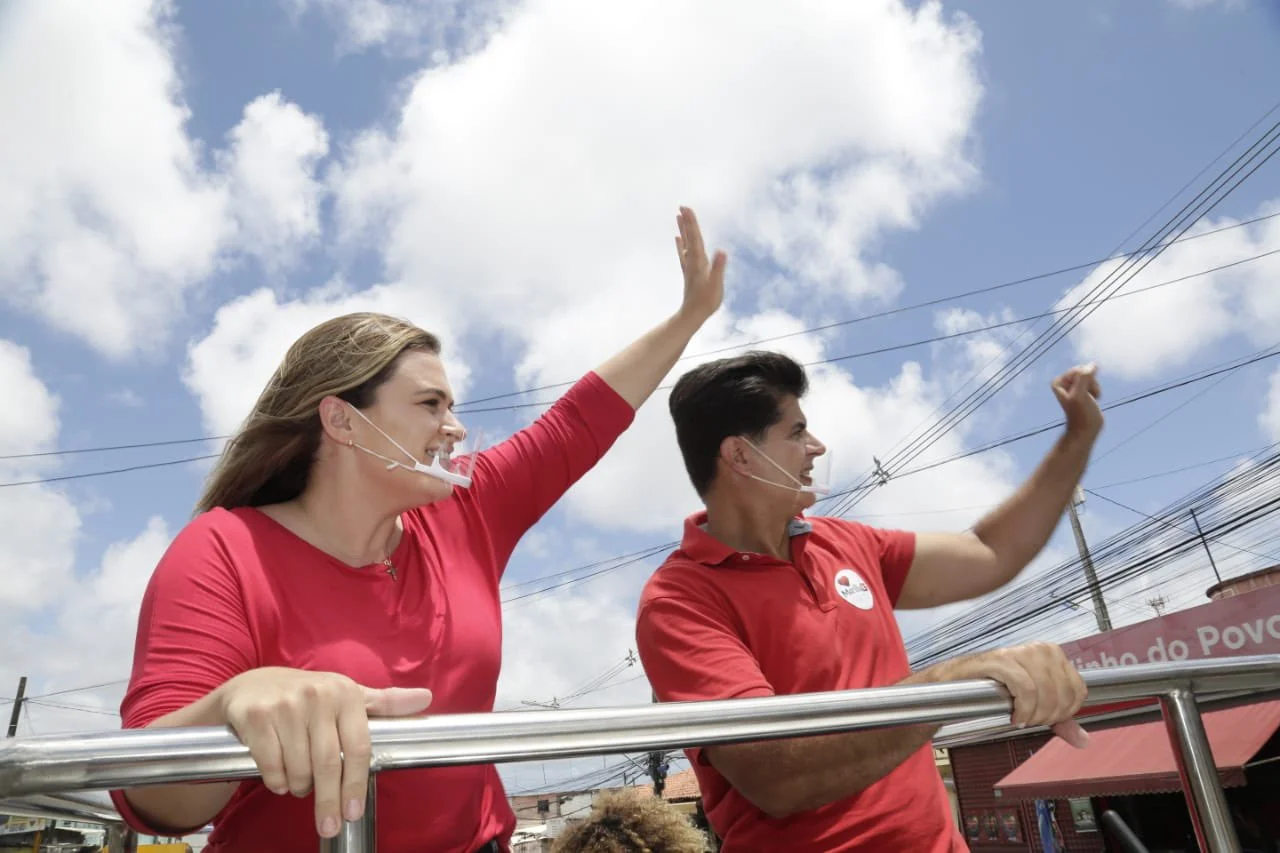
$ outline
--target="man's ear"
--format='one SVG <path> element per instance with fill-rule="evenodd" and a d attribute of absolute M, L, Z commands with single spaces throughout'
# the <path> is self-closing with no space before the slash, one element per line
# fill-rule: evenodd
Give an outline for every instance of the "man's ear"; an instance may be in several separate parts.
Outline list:
<path fill-rule="evenodd" d="M 751 451 L 747 444 L 745 439 L 739 436 L 727 436 L 720 445 L 719 459 L 722 465 L 734 472 L 741 475 L 746 475 L 750 473 L 749 467 Z"/>
<path fill-rule="evenodd" d="M 355 435 L 352 421 L 353 417 L 348 404 L 334 396 L 330 395 L 322 399 L 319 406 L 319 418 L 323 432 L 330 439 L 342 445 L 349 445 L 354 441 Z"/>

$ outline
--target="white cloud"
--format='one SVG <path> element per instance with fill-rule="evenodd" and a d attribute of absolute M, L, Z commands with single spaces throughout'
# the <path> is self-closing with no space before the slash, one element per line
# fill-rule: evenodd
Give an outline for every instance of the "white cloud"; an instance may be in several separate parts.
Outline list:
<path fill-rule="evenodd" d="M 325 16 L 339 32 L 339 50 L 357 52 L 376 47 L 398 55 L 428 55 L 435 63 L 455 59 L 480 47 L 499 24 L 503 13 L 513 4 L 512 0 L 282 0 L 285 6 L 295 18 L 314 10 Z"/>
<path fill-rule="evenodd" d="M 330 175 L 339 237 L 353 249 L 376 248 L 390 282 L 361 292 L 339 285 L 284 303 L 265 290 L 237 299 L 220 310 L 209 333 L 191 345 L 185 379 L 211 431 L 234 430 L 289 342 L 315 321 L 363 307 L 407 316 L 452 340 L 447 352 L 475 356 L 481 343 L 518 353 L 513 382 L 523 386 L 571 380 L 675 309 L 681 288 L 671 240 L 677 204 L 696 207 L 709 243 L 731 249 L 729 303 L 689 347 L 694 353 L 801 330 L 855 299 L 891 300 L 904 283 L 874 255 L 879 239 L 893 231 L 915 227 L 932 206 L 971 187 L 976 175 L 967 146 L 981 87 L 977 77 L 978 34 L 967 18 L 945 18 L 938 5 L 804 3 L 798 6 L 663 3 L 631 7 L 534 0 L 512 13 L 505 28 L 462 62 L 434 67 L 414 78 L 395 127 L 363 133 L 342 152 Z M 620 659 L 633 644 L 634 605 L 643 568 L 507 606 L 500 705 L 559 697 Z M 683 470 L 661 392 L 604 461 L 561 502 L 577 540 L 609 530 L 639 531 L 659 541 L 679 536 L 681 517 L 698 506 Z M 837 482 L 850 481 L 908 430 L 930 419 L 951 381 L 910 362 L 886 386 L 873 386 L 834 364 L 814 367 L 807 411 L 834 453 Z M 857 507 L 881 523 L 960 529 L 1013 488 L 1009 458 L 989 454 L 889 484 Z M 806 362 L 830 356 L 828 339 L 806 333 L 776 344 Z M 647 701 L 642 678 L 590 697 L 583 704 Z M 965 433 L 947 436 L 921 462 L 963 450 Z M 295 6 L 345 12 L 360 5 L 299 0 Z M 541 542 L 535 534 L 520 555 L 535 558 Z M 953 514 L 917 515 L 922 510 L 973 507 Z"/>
<path fill-rule="evenodd" d="M 163 518 L 154 515 L 139 534 L 131 539 L 111 543 L 105 550 L 97 569 L 86 577 L 78 579 L 73 589 L 67 590 L 61 605 L 58 623 L 61 630 L 57 638 L 61 651 L 49 650 L 50 659 L 41 671 L 66 682 L 81 684 L 104 679 L 90 677 L 95 674 L 113 677 L 125 675 L 132 660 L 140 605 L 143 593 L 155 567 L 173 538 Z"/>
<path fill-rule="evenodd" d="M 186 130 L 189 117 L 173 55 L 177 36 L 171 0 L 130 0 L 86 6 L 67 0 L 16 0 L 0 10 L 0 106 L 10 132 L 0 135 L 0 291 L 13 303 L 114 358 L 160 349 L 190 287 L 214 273 L 241 246 L 271 265 L 316 234 L 316 189 L 312 173 L 327 144 L 318 121 L 272 94 L 250 104 L 243 122 L 231 134 L 231 151 L 218 158 L 227 171 L 210 168 L 210 157 Z"/>
<path fill-rule="evenodd" d="M 294 253 L 319 236 L 322 189 L 314 174 L 318 164 L 329 152 L 328 138 L 321 120 L 286 101 L 276 92 L 258 98 L 245 107 L 243 119 L 230 134 L 230 149 L 223 158 L 231 193 L 232 209 L 239 226 L 239 244 L 269 267 L 288 262 Z"/>
<path fill-rule="evenodd" d="M 59 401 L 35 374 L 29 351 L 25 348 L 0 338 L 0 386 L 5 389 L 6 405 L 0 408 L 0 456 L 45 451 L 54 447 L 59 427 L 58 411 Z"/>
<path fill-rule="evenodd" d="M 381 311 L 413 321 L 442 338 L 445 347 L 443 357 L 455 395 L 465 394 L 470 373 L 450 345 L 449 323 L 434 310 L 430 301 L 415 296 L 408 288 L 383 286 L 352 294 L 337 285 L 313 291 L 303 298 L 281 303 L 270 290 L 262 289 L 227 304 L 217 312 L 210 334 L 190 346 L 183 381 L 199 401 L 203 422 L 214 435 L 235 432 L 290 345 L 308 329 L 332 317 L 354 311 Z"/>
<path fill-rule="evenodd" d="M 771 256 L 816 310 L 816 295 L 891 295 L 899 286 L 897 276 L 863 255 L 886 230 L 913 226 L 927 206 L 966 187 L 975 173 L 964 155 L 980 87 L 973 64 L 979 46 L 976 31 L 966 19 L 945 20 L 934 3 L 912 12 L 895 2 L 848 4 L 809 3 L 794 7 L 662 3 L 620 8 L 579 1 L 566 3 L 531 2 L 514 14 L 502 34 L 466 61 L 418 76 L 392 135 L 372 132 L 353 146 L 335 183 L 348 239 L 378 235 L 393 276 L 430 288 L 441 301 L 467 300 L 471 314 L 528 340 L 543 339 L 537 323 L 591 298 L 644 309 L 636 324 L 669 310 L 653 283 L 672 280 L 670 225 L 678 202 L 692 203 L 714 235 Z M 690 87 L 685 57 L 696 57 L 697 85 Z M 517 315 L 507 309 L 517 299 L 524 309 Z"/>
<path fill-rule="evenodd" d="M 56 599 L 72 572 L 75 544 L 80 528 L 80 518 L 75 507 L 62 493 L 42 484 L 0 488 L 0 518 L 5 519 L 5 535 L 0 538 L 0 622 L 9 622 L 13 614 L 24 609 L 37 609 Z M 0 339 L 0 386 L 6 390 L 7 404 L 0 414 L 0 455 L 10 456 L 45 452 L 55 447 L 59 428 L 58 400 L 35 374 L 28 350 Z M 0 459 L 0 483 L 20 482 L 41 477 L 49 468 L 48 458 Z"/>
<path fill-rule="evenodd" d="M 200 151 L 183 130 L 189 114 L 179 97 L 179 86 L 171 54 L 170 3 L 133 0 L 87 6 L 67 0 L 30 0 L 5 4 L 0 14 L 0 81 L 0 111 L 9 127 L 23 130 L 0 134 L 0 289 L 56 327 L 83 337 L 107 354 L 120 355 L 147 345 L 176 306 L 182 287 L 212 271 L 218 246 L 226 234 L 225 193 L 200 171 Z"/>
<path fill-rule="evenodd" d="M 27 691 L 34 701 L 23 710 L 29 719 L 28 733 L 44 734 L 119 728 L 118 710 L 131 664 L 142 595 L 153 570 L 172 538 L 163 519 L 154 516 L 137 536 L 110 544 L 102 555 L 99 565 L 85 576 L 73 579 L 69 574 L 47 584 L 56 601 L 49 617 L 57 629 L 35 631 L 17 619 L 6 628 L 18 644 L 8 647 L 22 650 L 0 662 L 0 684 L 6 684 L 24 672 L 32 677 Z"/>
<path fill-rule="evenodd" d="M 1081 359 L 1098 361 L 1107 373 L 1127 379 L 1149 378 L 1168 370 L 1184 367 L 1227 336 L 1242 335 L 1259 346 L 1275 344 L 1275 329 L 1280 327 L 1280 295 L 1274 285 L 1280 266 L 1280 253 L 1140 293 L 1135 291 L 1237 262 L 1280 249 L 1280 218 L 1171 245 L 1123 288 L 1122 293 L 1134 293 L 1103 304 L 1071 334 L 1072 342 Z M 1119 261 L 1104 264 L 1066 294 L 1055 307 L 1067 308 L 1081 299 L 1123 264 Z M 1201 223 L 1195 234 L 1235 224 L 1240 220 L 1226 218 Z M 1271 214 L 1280 208 L 1274 201 L 1260 207 L 1259 215 Z M 1119 272 L 1110 282 L 1119 282 L 1125 274 Z"/>
<path fill-rule="evenodd" d="M 1261 428 L 1270 441 L 1280 442 L 1280 368 L 1270 375 L 1268 391 L 1263 412 L 1259 416 L 1259 423 Z"/>
<path fill-rule="evenodd" d="M 124 388 L 108 394 L 108 399 L 112 402 L 120 406 L 128 408 L 141 408 L 144 404 L 144 402 L 139 394 L 131 388 Z"/>
<path fill-rule="evenodd" d="M 1016 344 L 1029 324 L 1009 325 L 987 331 L 978 331 L 1010 322 L 1017 318 L 1008 307 L 985 316 L 971 309 L 956 308 L 939 311 L 935 317 L 935 326 L 940 334 L 961 336 L 952 341 L 944 342 L 938 347 L 960 354 L 960 358 L 951 360 L 954 366 L 950 373 L 951 382 L 959 384 L 971 381 L 978 384 L 991 380 L 1006 364 L 1011 356 L 1018 351 Z"/>
<path fill-rule="evenodd" d="M 649 701 L 649 688 L 643 679 L 633 679 L 644 672 L 638 662 L 622 670 L 627 654 L 635 648 L 633 599 L 637 588 L 603 578 L 587 587 L 572 589 L 561 595 L 545 595 L 504 606 L 504 635 L 503 668 L 499 684 L 497 708 L 520 707 L 522 702 L 559 702 L 565 707 L 587 707 L 618 704 L 637 704 Z M 571 700 L 565 698 L 587 686 L 587 682 L 618 667 L 620 672 L 600 685 L 608 687 Z M 571 625 L 573 630 L 560 630 Z"/>
<path fill-rule="evenodd" d="M 417 76 L 393 132 L 370 131 L 351 144 L 332 176 L 341 235 L 351 244 L 370 239 L 381 252 L 392 283 L 366 292 L 368 300 L 430 318 L 430 329 L 503 336 L 521 352 L 516 381 L 541 385 L 579 375 L 675 308 L 680 288 L 671 239 L 676 204 L 696 203 L 709 238 L 764 254 L 792 280 L 791 294 L 764 296 L 761 304 L 789 302 L 803 321 L 818 313 L 823 295 L 890 297 L 900 285 L 896 273 L 865 257 L 881 234 L 912 225 L 931 204 L 968 186 L 975 171 L 965 156 L 970 126 L 981 90 L 974 64 L 980 39 L 967 18 L 946 19 L 935 3 L 914 10 L 883 0 L 864 4 L 809 3 L 801 10 L 731 4 L 696 8 L 672 2 L 622 10 L 591 3 L 528 3 L 478 54 Z M 287 343 L 300 329 L 361 297 L 346 294 L 279 305 L 262 293 L 220 311 L 214 334 L 193 346 L 187 378 L 212 429 L 224 430 L 240 418 Z M 744 313 L 754 298 L 746 262 L 731 262 L 731 300 Z M 698 56 L 699 85 L 691 88 L 679 57 Z M 272 308 L 289 317 L 284 335 L 273 325 Z M 723 330 L 737 322 L 727 310 L 715 321 Z"/>
<path fill-rule="evenodd" d="M 938 311 L 935 316 L 935 326 L 942 335 L 960 335 L 953 339 L 933 344 L 933 363 L 937 372 L 936 382 L 945 394 L 939 405 L 947 407 L 959 405 L 985 383 L 997 378 L 1002 385 L 996 395 L 983 405 L 981 423 L 988 433 L 1000 428 L 1021 403 L 1036 377 L 1029 371 L 1010 377 L 1001 373 L 1045 326 L 1032 323 L 1014 323 L 1015 313 L 1007 307 L 984 315 L 969 309 L 957 308 Z"/>

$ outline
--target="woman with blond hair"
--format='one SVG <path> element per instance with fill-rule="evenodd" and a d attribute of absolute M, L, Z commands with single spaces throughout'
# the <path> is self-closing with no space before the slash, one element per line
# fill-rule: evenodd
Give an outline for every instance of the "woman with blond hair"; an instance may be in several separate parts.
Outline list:
<path fill-rule="evenodd" d="M 210 477 L 195 518 L 177 536 L 154 571 L 142 603 L 132 676 L 121 710 L 125 728 L 229 725 L 255 758 L 261 780 L 140 787 L 111 793 L 122 815 L 138 829 L 174 836 L 214 822 L 208 851 L 308 851 L 363 814 L 370 757 L 368 717 L 492 711 L 501 657 L 500 578 L 520 537 L 608 450 L 723 299 L 724 254 L 709 262 L 694 214 L 681 208 L 677 244 L 684 276 L 684 300 L 675 314 L 580 380 L 539 419 L 500 445 L 461 461 L 452 456 L 466 433 L 452 411 L 453 399 L 436 337 L 410 324 L 379 314 L 351 314 L 322 323 L 294 342 Z M 379 851 L 504 851 L 516 821 L 492 765 L 397 771 L 377 779 Z"/>
<path fill-rule="evenodd" d="M 632 792 L 604 794 L 595 802 L 589 819 L 573 825 L 557 838 L 552 847 L 552 853 L 705 853 L 706 838 L 679 813 L 662 800 L 654 797 L 642 798 Z"/>

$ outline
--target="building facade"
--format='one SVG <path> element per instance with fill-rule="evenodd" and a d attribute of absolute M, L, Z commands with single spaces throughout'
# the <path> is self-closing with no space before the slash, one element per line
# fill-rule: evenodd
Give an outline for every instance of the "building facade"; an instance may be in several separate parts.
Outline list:
<path fill-rule="evenodd" d="M 1104 716 L 1085 722 L 1093 740 L 1088 750 L 1077 750 L 1046 734 L 1001 739 L 949 749 L 961 824 L 973 852 L 1051 850 L 1085 853 L 1109 850 L 1099 822 L 1103 811 L 1114 810 L 1149 846 L 1181 849 L 1192 829 L 1168 738 L 1154 705 L 1133 702 L 1127 709 L 1102 709 Z M 1124 665 L 1280 653 L 1280 566 L 1212 586 L 1209 603 L 1062 645 L 1068 656 L 1080 669 Z M 1251 697 L 1204 708 L 1205 725 L 1242 841 L 1265 845 L 1257 849 L 1280 849 L 1280 826 L 1274 805 L 1280 801 L 1280 702 L 1273 697 Z"/>

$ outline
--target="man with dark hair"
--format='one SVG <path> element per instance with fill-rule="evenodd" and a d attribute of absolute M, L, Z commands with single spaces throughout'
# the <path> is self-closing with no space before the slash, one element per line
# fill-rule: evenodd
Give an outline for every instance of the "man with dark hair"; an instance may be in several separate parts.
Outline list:
<path fill-rule="evenodd" d="M 784 355 L 757 352 L 704 364 L 683 375 L 672 392 L 670 407 L 687 471 L 706 508 L 686 520 L 683 542 L 646 584 L 639 607 L 636 641 L 648 677 L 660 701 L 727 699 L 981 678 L 995 679 L 1012 693 L 1015 725 L 1053 725 L 1059 736 L 1080 747 L 1088 738 L 1073 719 L 1086 697 L 1082 679 L 1057 645 L 1039 643 L 953 659 L 913 673 L 892 610 L 933 607 L 978 597 L 1011 582 L 1045 545 L 1073 494 L 1103 423 L 1094 367 L 1072 368 L 1050 386 L 1066 414 L 1066 430 L 1026 483 L 966 533 L 917 533 L 879 529 L 839 519 L 801 516 L 823 488 L 812 480 L 813 464 L 827 449 L 810 433 L 800 403 L 808 387 L 803 367 Z M 968 849 L 954 822 L 929 746 L 937 726 L 925 725 L 689 750 L 709 819 L 728 852 L 763 850 L 943 852 Z"/>

